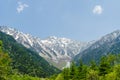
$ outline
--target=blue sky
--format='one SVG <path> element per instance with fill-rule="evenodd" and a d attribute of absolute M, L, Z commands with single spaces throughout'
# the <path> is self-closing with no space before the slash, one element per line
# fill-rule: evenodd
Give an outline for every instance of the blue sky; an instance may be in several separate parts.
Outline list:
<path fill-rule="evenodd" d="M 83 41 L 88 41 L 95 40 L 101 37 L 106 34 L 118 29 L 120 29 L 120 0 L 0 0 L 0 25 L 3 26 L 7 26 L 15 28 L 23 32 L 32 34 L 33 35 L 42 38 L 42 39 L 51 36 L 64 37 L 76 40 Z"/>

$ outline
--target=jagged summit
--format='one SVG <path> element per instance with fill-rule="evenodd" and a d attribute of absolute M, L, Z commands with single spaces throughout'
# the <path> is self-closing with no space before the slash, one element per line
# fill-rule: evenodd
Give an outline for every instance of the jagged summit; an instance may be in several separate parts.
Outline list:
<path fill-rule="evenodd" d="M 105 40 L 112 40 L 118 37 L 119 35 L 120 37 L 120 30 L 117 30 L 113 31 L 113 32 L 106 35 L 101 38 L 102 41 L 102 39 Z"/>
<path fill-rule="evenodd" d="M 118 29 L 112 32 L 113 33 L 120 33 L 120 29 Z"/>
<path fill-rule="evenodd" d="M 88 45 L 89 47 L 89 43 L 84 42 L 80 42 L 73 40 L 65 38 L 60 38 L 53 36 L 51 36 L 47 38 L 42 40 L 39 38 L 37 38 L 29 34 L 26 34 L 17 30 L 13 28 L 8 27 L 0 26 L 0 31 L 1 31 L 14 37 L 15 40 L 20 43 L 26 47 L 31 49 L 39 53 L 39 55 L 46 59 L 47 60 L 53 63 L 53 62 L 58 63 L 60 64 L 61 62 L 65 64 L 72 60 L 72 58 L 80 52 L 84 50 Z"/>
<path fill-rule="evenodd" d="M 29 34 L 26 34 L 13 28 L 8 27 L 4 26 L 0 26 L 0 31 L 1 31 L 14 37 L 15 40 L 23 45 L 27 48 L 31 49 L 37 52 L 38 52 L 38 54 L 44 58 L 49 62 L 53 64 L 55 64 L 55 66 L 59 66 L 59 68 L 61 68 L 65 66 L 67 64 L 68 67 L 68 63 L 74 58 L 77 60 L 78 60 L 82 57 L 84 57 L 85 60 L 86 58 L 86 56 L 91 56 L 91 54 L 94 58 L 94 54 L 96 59 L 99 56 L 95 56 L 99 54 L 96 54 L 101 52 L 103 53 L 98 55 L 102 55 L 105 54 L 110 51 L 111 47 L 115 44 L 119 43 L 120 39 L 120 30 L 117 30 L 113 32 L 102 37 L 98 40 L 93 41 L 89 42 L 81 42 L 73 40 L 66 38 L 60 38 L 55 36 L 51 36 L 45 39 L 41 39 L 37 37 L 35 37 Z"/>
<path fill-rule="evenodd" d="M 115 30 L 117 31 L 113 31 L 113 32 L 106 35 L 102 37 L 98 40 L 95 41 L 91 46 L 87 48 L 83 51 L 76 55 L 74 59 L 77 60 L 79 60 L 81 58 L 86 62 L 88 62 L 93 59 L 94 60 L 99 61 L 100 57 L 104 55 L 107 55 L 109 53 L 119 53 L 120 51 L 120 45 L 119 47 L 120 41 L 120 30 Z"/>

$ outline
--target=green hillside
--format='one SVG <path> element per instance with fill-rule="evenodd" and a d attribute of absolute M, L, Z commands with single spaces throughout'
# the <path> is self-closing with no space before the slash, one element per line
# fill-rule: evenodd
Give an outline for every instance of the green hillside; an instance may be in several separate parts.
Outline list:
<path fill-rule="evenodd" d="M 27 74 L 33 76 L 43 77 L 47 77 L 49 76 L 60 72 L 60 70 L 56 68 L 51 65 L 45 60 L 41 57 L 35 52 L 28 49 L 23 46 L 15 41 L 12 37 L 1 32 L 0 33 L 0 39 L 3 43 L 3 50 L 8 53 L 10 57 L 12 60 L 12 61 L 11 65 L 13 69 L 17 69 L 18 71 L 19 72 L 23 74 Z"/>

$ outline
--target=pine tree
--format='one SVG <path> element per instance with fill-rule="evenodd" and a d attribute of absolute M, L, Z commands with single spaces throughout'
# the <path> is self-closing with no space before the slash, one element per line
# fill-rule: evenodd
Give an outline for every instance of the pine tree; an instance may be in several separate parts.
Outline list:
<path fill-rule="evenodd" d="M 95 70 L 97 70 L 97 66 L 94 60 L 92 60 L 90 64 L 90 69 Z"/>
<path fill-rule="evenodd" d="M 77 76 L 78 80 L 82 80 L 86 79 L 87 67 L 87 66 L 83 64 L 82 60 L 80 60 L 80 64 L 77 71 L 78 71 L 77 74 Z"/>
<path fill-rule="evenodd" d="M 109 61 L 108 63 L 106 57 L 102 57 L 100 62 L 99 71 L 99 75 L 101 76 L 105 76 L 105 74 L 109 73 L 110 69 L 110 66 Z"/>
<path fill-rule="evenodd" d="M 69 68 L 65 68 L 62 73 L 64 78 L 64 80 L 69 80 L 70 78 L 70 69 Z"/>
<path fill-rule="evenodd" d="M 99 79 L 98 72 L 94 70 L 90 69 L 88 72 L 87 76 L 87 80 L 98 80 Z"/>
<path fill-rule="evenodd" d="M 110 54 L 106 57 L 108 62 L 111 66 L 114 66 L 116 61 L 117 61 L 116 56 L 112 54 Z"/>
<path fill-rule="evenodd" d="M 76 67 L 74 62 L 71 63 L 70 72 L 70 79 L 71 79 L 75 78 L 76 74 Z"/>

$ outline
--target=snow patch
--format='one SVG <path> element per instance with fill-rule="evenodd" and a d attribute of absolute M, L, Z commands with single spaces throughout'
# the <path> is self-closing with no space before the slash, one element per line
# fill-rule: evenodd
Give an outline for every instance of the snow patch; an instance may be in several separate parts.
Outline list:
<path fill-rule="evenodd" d="M 69 68 L 71 63 L 70 62 L 69 60 L 66 64 L 66 66 L 65 66 L 61 69 L 68 68 Z"/>

